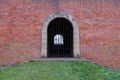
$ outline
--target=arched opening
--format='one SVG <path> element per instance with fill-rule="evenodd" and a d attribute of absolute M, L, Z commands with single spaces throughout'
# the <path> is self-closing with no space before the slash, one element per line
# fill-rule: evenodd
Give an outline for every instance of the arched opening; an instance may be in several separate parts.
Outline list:
<path fill-rule="evenodd" d="M 64 37 L 60 34 L 56 34 L 54 37 L 54 45 L 64 45 Z"/>
<path fill-rule="evenodd" d="M 69 20 L 66 19 L 61 17 L 60 17 L 53 19 L 49 24 L 47 30 L 47 38 L 48 36 L 47 41 L 47 57 L 73 57 L 73 29 L 72 25 Z"/>
<path fill-rule="evenodd" d="M 42 35 L 41 39 L 42 37 L 41 46 L 41 57 L 48 57 L 48 53 L 46 52 L 50 51 L 48 49 L 48 41 L 49 43 L 48 38 L 48 33 L 49 35 L 48 30 L 48 28 L 51 28 L 49 27 L 51 24 L 54 25 L 56 24 L 57 25 L 59 24 L 54 23 L 58 21 L 54 19 L 63 18 L 58 20 L 60 20 L 64 22 L 62 23 L 66 22 L 64 23 L 69 24 L 65 26 L 66 25 L 61 26 L 63 25 L 60 26 L 65 27 L 61 29 L 67 28 L 65 29 L 69 30 L 67 31 L 70 32 L 69 29 L 71 28 L 73 35 L 73 41 L 71 41 L 73 46 L 72 47 L 74 48 L 71 48 L 72 50 L 70 54 L 73 54 L 70 56 L 76 57 L 80 57 L 80 40 L 79 31 L 79 27 L 77 23 L 74 18 L 70 15 L 62 12 L 58 12 L 56 13 L 51 15 L 46 19 L 42 28 Z M 57 41 L 56 44 L 57 46 L 58 44 L 62 46 L 61 38 L 59 38 L 59 39 L 57 38 L 57 39 L 58 43 Z M 59 36 L 61 35 L 57 34 L 53 36 L 56 37 L 54 36 L 59 35 L 58 37 L 61 37 Z M 54 43 L 54 40 L 50 41 L 53 43 Z M 63 36 L 63 40 L 65 40 L 63 35 L 60 36 Z M 56 28 L 54 29 L 58 28 L 57 26 Z M 70 34 L 72 33 L 67 33 Z M 54 24 L 52 24 L 53 22 Z M 69 27 L 67 26 L 69 25 Z M 60 39 L 60 43 L 59 40 Z M 64 42 L 63 43 L 64 45 Z"/>

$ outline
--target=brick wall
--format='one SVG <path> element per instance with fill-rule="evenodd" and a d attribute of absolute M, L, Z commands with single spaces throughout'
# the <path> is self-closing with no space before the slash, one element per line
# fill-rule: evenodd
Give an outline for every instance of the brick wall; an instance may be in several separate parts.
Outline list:
<path fill-rule="evenodd" d="M 53 14 L 57 12 L 63 12 L 71 15 L 76 20 L 79 25 L 80 29 L 80 46 L 81 52 L 80 56 L 83 58 L 86 58 L 91 61 L 98 63 L 98 64 L 110 67 L 120 68 L 120 1 L 118 0 L 0 0 L 0 65 L 9 65 L 19 63 L 23 63 L 32 59 L 36 58 L 40 58 L 41 46 L 41 29 L 43 25 L 46 18 Z"/>

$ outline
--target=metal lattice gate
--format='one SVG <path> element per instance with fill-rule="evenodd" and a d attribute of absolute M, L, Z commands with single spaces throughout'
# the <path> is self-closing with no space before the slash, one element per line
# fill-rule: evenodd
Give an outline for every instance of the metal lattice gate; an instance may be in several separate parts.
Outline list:
<path fill-rule="evenodd" d="M 67 19 L 63 18 L 56 18 L 50 22 L 47 30 L 47 57 L 54 57 L 52 58 L 57 57 L 73 57 L 73 29 L 72 25 Z"/>

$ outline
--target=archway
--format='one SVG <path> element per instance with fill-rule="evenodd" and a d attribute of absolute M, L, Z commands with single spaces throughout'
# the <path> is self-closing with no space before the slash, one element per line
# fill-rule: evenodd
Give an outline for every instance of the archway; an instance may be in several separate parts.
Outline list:
<path fill-rule="evenodd" d="M 60 17 L 53 19 L 49 24 L 47 30 L 47 57 L 54 57 L 52 58 L 57 57 L 73 57 L 73 29 L 72 25 L 67 19 Z"/>
<path fill-rule="evenodd" d="M 73 44 L 72 42 L 73 47 L 72 45 L 73 48 L 71 52 L 73 57 L 80 57 L 80 45 L 79 30 L 79 25 L 78 27 L 77 23 L 73 18 L 73 17 L 65 13 L 56 13 L 52 15 L 51 15 L 46 19 L 44 24 L 42 28 L 42 40 L 41 45 L 42 43 L 41 50 L 41 57 L 48 57 L 49 52 L 48 51 L 48 38 L 47 34 L 48 34 L 47 30 L 49 26 L 50 23 L 56 19 L 61 18 L 65 20 L 70 24 L 72 25 L 73 31 L 73 42 L 72 40 Z"/>

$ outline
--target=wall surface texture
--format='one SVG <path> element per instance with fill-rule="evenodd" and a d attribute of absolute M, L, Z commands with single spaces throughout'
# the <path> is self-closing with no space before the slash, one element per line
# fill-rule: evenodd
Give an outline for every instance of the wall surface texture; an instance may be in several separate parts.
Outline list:
<path fill-rule="evenodd" d="M 120 0 L 0 0 L 0 65 L 9 65 L 20 64 L 28 61 L 32 59 L 37 59 L 41 57 L 41 35 L 43 24 L 44 24 L 46 19 L 51 15 L 57 12 L 63 12 L 70 15 L 75 19 L 79 26 L 80 34 L 80 56 L 81 58 L 85 58 L 91 61 L 99 64 L 105 66 L 117 68 L 120 68 Z"/>

